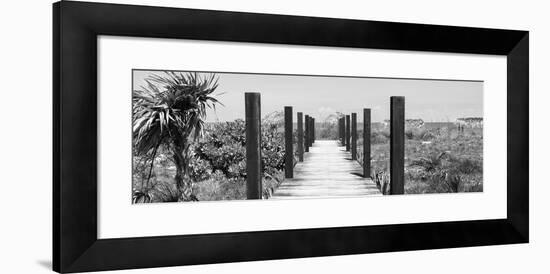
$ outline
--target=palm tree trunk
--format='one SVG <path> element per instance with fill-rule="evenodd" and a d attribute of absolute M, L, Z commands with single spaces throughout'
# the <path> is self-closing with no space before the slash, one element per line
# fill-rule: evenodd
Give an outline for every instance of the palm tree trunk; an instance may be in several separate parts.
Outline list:
<path fill-rule="evenodd" d="M 154 166 L 155 159 L 157 152 L 158 149 L 161 143 L 161 140 L 159 140 L 159 141 L 155 147 L 152 155 L 150 159 L 151 161 L 150 167 L 148 175 L 146 182 L 146 187 L 148 188 L 149 186 L 149 182 L 152 175 L 152 173 Z M 142 184 L 142 188 L 143 190 L 143 186 Z"/>
<path fill-rule="evenodd" d="M 187 153 L 186 148 L 181 139 L 177 140 L 174 140 L 172 149 L 174 157 L 174 161 L 176 168 L 175 182 L 178 194 L 179 201 L 189 201 L 193 200 L 193 196 L 192 183 L 187 171 L 188 163 L 186 155 Z M 184 140 L 187 138 L 181 138 Z"/>

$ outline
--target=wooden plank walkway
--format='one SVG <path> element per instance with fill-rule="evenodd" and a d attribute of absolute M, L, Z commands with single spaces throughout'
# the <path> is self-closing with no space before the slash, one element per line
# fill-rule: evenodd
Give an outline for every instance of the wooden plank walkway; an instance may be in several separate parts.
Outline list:
<path fill-rule="evenodd" d="M 358 162 L 351 159 L 351 154 L 345 151 L 345 147 L 339 146 L 338 141 L 330 140 L 316 140 L 309 152 L 304 154 L 304 161 L 297 164 L 294 169 L 294 178 L 285 180 L 275 191 L 271 199 L 319 198 L 334 197 L 343 197 L 373 195 L 382 195 L 373 181 L 369 178 L 362 178 L 362 168 Z"/>

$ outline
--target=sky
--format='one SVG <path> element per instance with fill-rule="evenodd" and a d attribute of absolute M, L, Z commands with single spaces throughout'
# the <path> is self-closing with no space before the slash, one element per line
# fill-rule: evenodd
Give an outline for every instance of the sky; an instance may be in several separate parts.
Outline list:
<path fill-rule="evenodd" d="M 294 114 L 299 111 L 312 116 L 318 121 L 323 121 L 327 116 L 336 112 L 340 112 L 348 114 L 354 112 L 358 113 L 358 122 L 362 122 L 362 108 L 371 108 L 372 122 L 380 122 L 390 118 L 390 96 L 405 96 L 405 113 L 406 119 L 422 119 L 426 122 L 453 122 L 456 118 L 467 117 L 483 117 L 483 82 L 473 81 L 426 80 L 408 79 L 348 77 L 307 76 L 268 74 L 215 73 L 219 78 L 219 85 L 214 94 L 224 104 L 216 106 L 216 110 L 208 110 L 206 120 L 209 122 L 222 121 L 232 121 L 236 119 L 244 119 L 245 109 L 244 92 L 261 92 L 261 110 L 263 116 L 275 111 L 282 111 L 285 106 L 292 106 Z M 153 73 L 163 75 L 162 71 L 153 71 L 133 70 L 133 89 L 140 89 L 145 83 L 145 79 Z"/>

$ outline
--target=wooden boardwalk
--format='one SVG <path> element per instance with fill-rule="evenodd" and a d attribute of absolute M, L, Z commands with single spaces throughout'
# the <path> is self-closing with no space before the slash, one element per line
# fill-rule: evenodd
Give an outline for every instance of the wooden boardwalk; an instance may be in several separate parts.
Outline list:
<path fill-rule="evenodd" d="M 275 191 L 270 199 L 280 199 L 342 197 L 373 195 L 382 195 L 375 184 L 371 179 L 362 177 L 362 168 L 358 162 L 351 159 L 351 154 L 345 151 L 345 147 L 339 146 L 338 141 L 330 140 L 316 140 L 309 152 L 304 154 L 304 161 L 297 163 L 294 169 L 294 178 L 285 180 Z"/>

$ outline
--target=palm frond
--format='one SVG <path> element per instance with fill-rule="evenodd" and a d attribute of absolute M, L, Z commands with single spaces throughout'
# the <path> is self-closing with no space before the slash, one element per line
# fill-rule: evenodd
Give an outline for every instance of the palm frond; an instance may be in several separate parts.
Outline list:
<path fill-rule="evenodd" d="M 197 138 L 201 136 L 204 127 L 207 109 L 215 109 L 216 105 L 222 103 L 212 94 L 218 87 L 218 77 L 214 74 L 202 74 L 194 72 L 179 72 L 167 71 L 163 73 L 153 73 L 144 80 L 146 84 L 133 91 L 133 143 L 138 153 L 148 153 L 158 142 L 164 142 L 169 138 L 186 138 L 190 136 Z"/>

